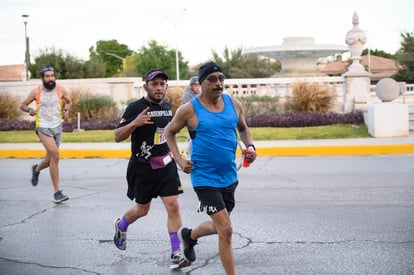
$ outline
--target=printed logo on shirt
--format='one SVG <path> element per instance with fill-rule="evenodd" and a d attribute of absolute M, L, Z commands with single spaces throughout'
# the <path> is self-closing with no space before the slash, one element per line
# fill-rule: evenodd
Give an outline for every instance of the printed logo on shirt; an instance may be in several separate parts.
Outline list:
<path fill-rule="evenodd" d="M 157 117 L 168 116 L 166 117 L 172 116 L 172 110 L 154 110 L 156 111 L 151 111 L 147 112 L 147 115 L 151 117 Z"/>
<path fill-rule="evenodd" d="M 146 141 L 143 141 L 140 148 L 141 150 L 142 151 L 138 154 L 136 154 L 137 157 L 141 157 L 147 159 L 148 161 L 151 156 L 151 154 L 150 150 L 154 147 L 150 145 L 147 145 Z"/>

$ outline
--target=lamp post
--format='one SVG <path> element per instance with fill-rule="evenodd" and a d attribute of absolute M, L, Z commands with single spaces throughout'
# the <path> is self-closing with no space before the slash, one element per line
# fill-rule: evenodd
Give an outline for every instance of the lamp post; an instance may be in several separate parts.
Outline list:
<path fill-rule="evenodd" d="M 176 79 L 179 80 L 180 80 L 179 73 L 179 65 L 178 48 L 177 30 L 177 29 L 179 22 L 183 14 L 186 10 L 185 8 L 184 8 L 179 15 L 177 19 L 177 20 L 174 25 L 175 27 L 175 42 L 176 46 L 175 50 L 176 58 Z"/>
<path fill-rule="evenodd" d="M 22 15 L 22 16 L 25 27 L 25 45 L 26 49 L 25 56 L 26 74 L 26 81 L 30 80 L 29 79 L 29 62 L 30 58 L 29 51 L 29 39 L 27 35 L 27 27 L 28 19 L 29 15 L 25 14 Z"/>
<path fill-rule="evenodd" d="M 112 56 L 123 61 L 126 59 L 122 57 L 113 53 L 108 52 L 104 52 L 104 54 Z"/>
<path fill-rule="evenodd" d="M 110 52 L 104 52 L 105 56 L 106 55 L 112 56 L 120 60 L 122 60 L 122 71 L 124 71 L 125 67 L 125 59 L 127 59 L 120 56 Z"/>

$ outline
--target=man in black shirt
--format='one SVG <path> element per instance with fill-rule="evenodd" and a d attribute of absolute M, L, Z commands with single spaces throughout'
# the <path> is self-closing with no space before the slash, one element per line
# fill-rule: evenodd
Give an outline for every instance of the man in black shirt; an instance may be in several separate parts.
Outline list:
<path fill-rule="evenodd" d="M 115 132 L 115 142 L 121 142 L 131 136 L 131 155 L 127 170 L 127 179 L 128 185 L 127 196 L 136 202 L 135 206 L 126 211 L 123 217 L 115 219 L 115 229 L 114 242 L 117 248 L 126 250 L 126 233 L 129 225 L 148 214 L 152 199 L 160 197 L 167 212 L 167 226 L 170 238 L 172 252 L 171 257 L 172 264 L 176 267 L 189 266 L 189 262 L 185 261 L 180 252 L 180 242 L 176 232 L 182 225 L 178 200 L 178 195 L 183 192 L 177 169 L 177 165 L 172 157 L 164 135 L 165 128 L 173 116 L 170 104 L 164 100 L 168 86 L 167 82 L 168 77 L 164 71 L 155 69 L 148 72 L 144 78 L 145 83 L 143 86 L 147 93 L 144 97 L 128 105 Z"/>

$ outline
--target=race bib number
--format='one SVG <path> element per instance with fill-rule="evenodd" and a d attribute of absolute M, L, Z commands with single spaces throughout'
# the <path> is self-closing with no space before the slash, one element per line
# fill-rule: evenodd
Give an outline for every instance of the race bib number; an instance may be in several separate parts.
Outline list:
<path fill-rule="evenodd" d="M 166 142 L 165 133 L 165 128 L 163 128 L 157 127 L 156 131 L 154 135 L 154 145 L 157 145 L 162 144 Z"/>

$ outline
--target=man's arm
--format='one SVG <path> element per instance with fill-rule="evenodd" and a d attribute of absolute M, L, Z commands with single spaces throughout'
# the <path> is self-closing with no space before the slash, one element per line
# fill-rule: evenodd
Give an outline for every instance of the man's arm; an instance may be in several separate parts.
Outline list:
<path fill-rule="evenodd" d="M 249 157 L 249 162 L 253 162 L 256 158 L 256 150 L 253 144 L 253 139 L 249 128 L 245 120 L 242 104 L 237 99 L 233 98 L 232 97 L 233 103 L 238 113 L 239 119 L 237 127 L 240 137 L 243 143 L 245 144 L 246 148 L 252 147 L 254 149 L 254 153 L 250 159 Z"/>
<path fill-rule="evenodd" d="M 67 109 L 69 111 L 72 105 L 72 101 L 67 91 L 67 90 L 62 87 L 61 89 L 62 95 L 62 99 L 63 99 L 65 104 L 64 109 Z"/>
<path fill-rule="evenodd" d="M 181 157 L 176 139 L 176 134 L 188 124 L 187 122 L 188 118 L 191 114 L 192 108 L 192 104 L 186 104 L 179 107 L 176 112 L 171 122 L 167 125 L 165 133 L 168 146 L 175 159 L 177 163 L 180 167 L 185 173 L 191 173 L 193 164 L 190 160 L 186 160 Z"/>
<path fill-rule="evenodd" d="M 62 94 L 62 98 L 65 104 L 63 109 L 62 112 L 65 120 L 68 119 L 69 115 L 69 112 L 72 105 L 72 101 L 66 90 L 62 86 L 61 90 Z"/>
<path fill-rule="evenodd" d="M 20 108 L 21 111 L 29 113 L 29 115 L 33 116 L 37 113 L 35 109 L 29 107 L 29 106 L 36 98 L 37 93 L 37 89 L 33 89 L 29 94 L 27 98 L 21 103 Z"/>
<path fill-rule="evenodd" d="M 120 142 L 123 141 L 129 137 L 136 128 L 143 126 L 147 124 L 153 124 L 153 122 L 147 114 L 147 113 L 150 108 L 151 107 L 147 107 L 133 120 L 128 124 L 124 126 L 117 128 L 114 133 L 115 139 L 116 142 Z"/>

